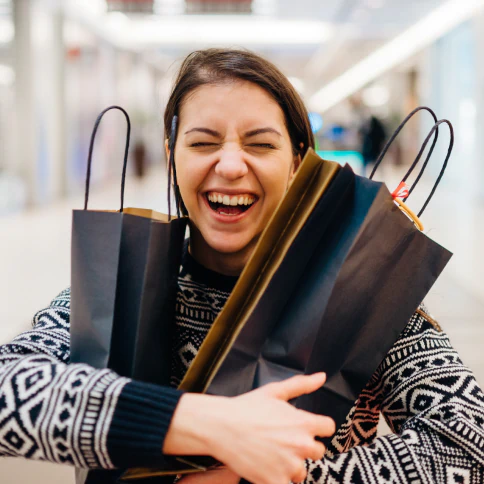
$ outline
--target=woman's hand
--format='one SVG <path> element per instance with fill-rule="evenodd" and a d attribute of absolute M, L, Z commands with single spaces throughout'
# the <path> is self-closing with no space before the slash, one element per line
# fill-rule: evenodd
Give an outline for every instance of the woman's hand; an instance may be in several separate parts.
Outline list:
<path fill-rule="evenodd" d="M 224 468 L 215 470 L 193 474 L 190 474 L 177 481 L 181 484 L 239 484 L 241 478 L 228 468 Z"/>
<path fill-rule="evenodd" d="M 203 395 L 187 394 L 182 397 L 175 413 L 162 450 L 165 454 L 210 455 L 222 462 L 236 474 L 255 484 L 276 484 L 305 481 L 306 473 L 305 459 L 319 460 L 324 456 L 325 448 L 323 444 L 315 440 L 315 436 L 326 437 L 331 436 L 335 430 L 335 425 L 331 418 L 316 415 L 294 408 L 288 401 L 301 395 L 314 392 L 324 384 L 325 375 L 320 373 L 310 376 L 297 376 L 282 382 L 270 384 L 243 395 L 231 398 Z"/>

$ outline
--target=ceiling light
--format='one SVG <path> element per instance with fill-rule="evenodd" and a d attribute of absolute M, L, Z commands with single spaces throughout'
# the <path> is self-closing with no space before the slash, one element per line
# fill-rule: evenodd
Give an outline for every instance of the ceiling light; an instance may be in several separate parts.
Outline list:
<path fill-rule="evenodd" d="M 164 15 L 182 15 L 185 11 L 185 0 L 155 0 L 153 9 L 155 14 Z"/>
<path fill-rule="evenodd" d="M 386 72 L 394 68 L 413 55 L 434 42 L 461 23 L 469 19 L 480 9 L 484 6 L 484 0 L 450 0 L 416 23 L 404 32 L 378 49 L 318 91 L 312 96 L 309 103 L 312 109 L 323 112 L 331 108 Z"/>
<path fill-rule="evenodd" d="M 256 45 L 319 44 L 327 40 L 330 35 L 330 27 L 322 21 L 278 19 L 268 17 L 207 15 L 199 16 L 192 16 L 152 17 L 144 19 L 129 18 L 129 28 L 120 27 L 122 22 L 106 25 L 108 34 L 116 44 L 124 46 L 139 47 L 170 45 L 185 45 L 189 46 L 210 45 Z"/>
<path fill-rule="evenodd" d="M 252 0 L 252 11 L 254 15 L 276 15 L 277 0 Z"/>

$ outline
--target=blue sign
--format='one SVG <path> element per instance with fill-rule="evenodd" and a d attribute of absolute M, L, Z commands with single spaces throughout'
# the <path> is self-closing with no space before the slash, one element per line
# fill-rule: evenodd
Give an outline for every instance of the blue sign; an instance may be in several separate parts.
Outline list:
<path fill-rule="evenodd" d="M 316 153 L 322 158 L 326 160 L 338 162 L 341 165 L 349 164 L 355 173 L 360 175 L 365 176 L 365 172 L 363 160 L 361 153 L 354 151 L 347 151 L 343 150 L 339 151 L 325 151 L 321 150 Z"/>
<path fill-rule="evenodd" d="M 319 113 L 315 112 L 311 112 L 308 114 L 311 127 L 313 133 L 318 133 L 316 132 L 320 131 L 323 126 L 323 119 L 321 115 Z"/>

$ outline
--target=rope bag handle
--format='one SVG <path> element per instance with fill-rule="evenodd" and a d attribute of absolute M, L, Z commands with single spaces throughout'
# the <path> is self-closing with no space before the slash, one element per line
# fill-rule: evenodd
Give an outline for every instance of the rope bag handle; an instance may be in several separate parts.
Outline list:
<path fill-rule="evenodd" d="M 121 183 L 121 200 L 120 211 L 122 214 L 124 207 L 124 195 L 128 156 L 131 127 L 130 119 L 126 111 L 120 106 L 113 105 L 103 110 L 99 115 L 96 120 L 91 136 L 88 156 L 87 165 L 84 210 L 87 210 L 88 204 L 90 185 L 92 157 L 95 138 L 99 125 L 104 114 L 110 110 L 115 109 L 120 110 L 125 116 L 127 123 L 127 128 L 125 150 L 124 155 L 122 176 Z"/>
<path fill-rule="evenodd" d="M 438 128 L 435 132 L 435 136 L 427 157 L 417 178 L 414 182 L 410 189 L 407 188 L 406 181 L 418 163 L 425 149 L 426 145 L 423 144 L 417 156 L 397 188 L 393 193 L 394 197 L 400 196 L 405 200 L 408 198 L 420 180 L 431 157 L 438 139 Z M 428 111 L 434 120 L 434 124 L 438 122 L 438 118 L 433 110 L 426 106 L 420 106 L 413 110 L 400 124 L 387 142 L 379 156 L 368 179 L 372 179 L 386 154 L 396 138 L 408 122 L 414 115 L 423 110 Z"/>

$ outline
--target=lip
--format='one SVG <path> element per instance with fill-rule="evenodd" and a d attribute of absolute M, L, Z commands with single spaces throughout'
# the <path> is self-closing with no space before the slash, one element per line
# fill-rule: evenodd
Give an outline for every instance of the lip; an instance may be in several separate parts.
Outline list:
<path fill-rule="evenodd" d="M 215 192 L 228 195 L 228 196 L 245 195 L 252 195 L 257 201 L 259 197 L 253 192 L 249 190 L 237 189 L 226 189 L 216 188 L 212 188 L 210 189 L 204 190 L 203 195 L 205 198 L 207 194 L 211 192 Z"/>
<path fill-rule="evenodd" d="M 206 207 L 216 221 L 226 224 L 234 224 L 239 222 L 245 218 L 251 212 L 253 208 L 258 202 L 258 197 L 256 197 L 256 201 L 245 211 L 238 215 L 226 215 L 220 214 L 214 211 L 210 206 L 206 194 L 210 191 L 217 191 L 221 193 L 225 193 L 228 195 L 233 195 L 246 194 L 250 193 L 246 191 L 244 192 L 239 190 L 237 194 L 234 190 L 230 191 L 226 190 L 222 191 L 220 190 L 209 190 L 201 195 L 201 196 Z"/>

